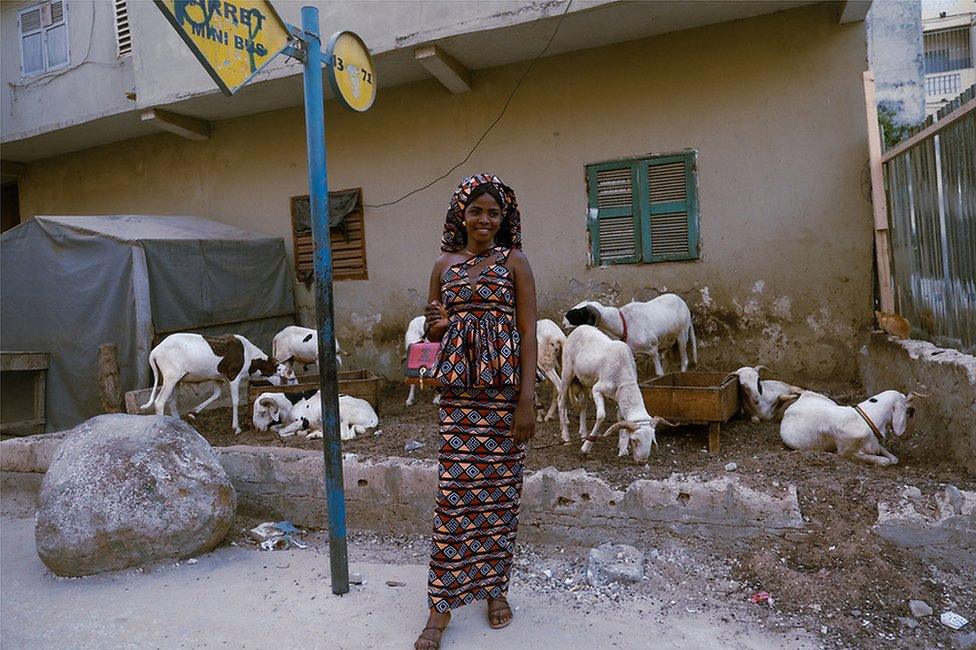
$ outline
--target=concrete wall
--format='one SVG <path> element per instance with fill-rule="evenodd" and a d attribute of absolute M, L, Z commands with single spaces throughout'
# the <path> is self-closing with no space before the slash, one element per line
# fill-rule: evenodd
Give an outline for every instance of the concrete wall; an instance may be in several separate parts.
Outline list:
<path fill-rule="evenodd" d="M 3 61 L 3 82 L 0 92 L 0 109 L 3 115 L 2 130 L 4 140 L 15 133 L 19 137 L 85 122 L 100 117 L 134 109 L 135 102 L 125 96 L 134 89 L 135 84 L 131 57 L 118 58 L 112 2 L 104 0 L 67 1 L 70 57 L 70 68 L 25 78 L 20 75 L 21 55 L 17 19 L 18 11 L 31 6 L 37 2 L 3 2 L 0 15 L 0 57 Z"/>
<path fill-rule="evenodd" d="M 940 348 L 926 341 L 896 339 L 885 334 L 876 332 L 871 335 L 869 343 L 862 349 L 860 362 L 862 379 L 868 395 L 891 389 L 907 393 L 912 390 L 932 396 L 918 401 L 914 442 L 921 452 L 935 458 L 951 458 L 976 473 L 976 357 L 950 349 Z"/>
<path fill-rule="evenodd" d="M 692 305 L 704 363 L 715 366 L 761 361 L 798 377 L 854 379 L 858 333 L 867 329 L 871 310 L 871 212 L 859 181 L 867 158 L 861 75 L 865 59 L 864 24 L 837 25 L 833 5 L 825 4 L 539 60 L 499 124 L 468 163 L 446 179 L 394 206 L 365 211 L 369 280 L 336 284 L 338 336 L 353 355 L 348 363 L 388 374 L 397 373 L 403 328 L 422 308 L 448 199 L 460 175 L 492 169 L 517 189 L 523 213 L 525 248 L 536 272 L 541 313 L 554 318 L 585 297 L 621 302 L 676 290 Z M 291 239 L 288 197 L 306 193 L 304 125 L 300 108 L 216 122 L 209 142 L 191 142 L 166 133 L 31 163 L 21 183 L 22 214 L 192 214 Z M 453 96 L 432 80 L 382 91 L 370 113 L 355 116 L 327 103 L 330 186 L 335 189 L 362 186 L 366 205 L 389 201 L 450 169 L 496 116 L 524 67 L 520 64 L 476 72 L 474 91 Z M 593 161 L 698 148 L 702 258 L 693 262 L 587 269 L 584 166 Z M 311 322 L 312 294 L 300 285 L 296 291 L 303 322 Z"/>
<path fill-rule="evenodd" d="M 875 72 L 878 105 L 893 112 L 893 120 L 899 124 L 914 124 L 925 119 L 925 88 L 924 55 L 922 32 L 922 12 L 920 0 L 885 0 L 873 3 L 866 21 L 869 65 Z"/>

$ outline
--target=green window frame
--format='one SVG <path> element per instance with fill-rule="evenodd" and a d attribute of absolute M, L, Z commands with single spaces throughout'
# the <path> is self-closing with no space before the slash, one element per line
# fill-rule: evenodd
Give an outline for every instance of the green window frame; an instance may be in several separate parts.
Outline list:
<path fill-rule="evenodd" d="M 590 255 L 591 265 L 656 263 L 699 259 L 700 254 L 699 215 L 697 184 L 697 151 L 689 151 L 631 158 L 586 165 L 586 177 Z"/>

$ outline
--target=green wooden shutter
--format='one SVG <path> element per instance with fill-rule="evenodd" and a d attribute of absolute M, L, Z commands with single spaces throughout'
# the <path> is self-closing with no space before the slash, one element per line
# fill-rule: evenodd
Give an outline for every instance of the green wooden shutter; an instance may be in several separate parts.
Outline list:
<path fill-rule="evenodd" d="M 635 263 L 641 260 L 640 219 L 636 161 L 618 161 L 587 166 L 588 216 L 592 262 L 597 265 Z"/>
<path fill-rule="evenodd" d="M 645 262 L 655 262 L 696 259 L 698 255 L 699 229 L 697 192 L 695 178 L 695 153 L 690 152 L 680 154 L 651 158 L 639 162 L 637 171 L 640 193 L 642 256 Z"/>

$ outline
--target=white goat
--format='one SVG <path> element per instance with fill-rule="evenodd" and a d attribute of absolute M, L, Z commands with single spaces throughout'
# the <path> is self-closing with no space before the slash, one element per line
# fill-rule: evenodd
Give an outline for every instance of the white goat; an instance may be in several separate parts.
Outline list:
<path fill-rule="evenodd" d="M 689 309 L 685 301 L 675 294 L 664 294 L 646 302 L 632 302 L 620 308 L 606 306 L 594 301 L 583 301 L 566 313 L 564 323 L 566 327 L 584 325 L 595 326 L 627 343 L 636 355 L 650 355 L 657 376 L 662 376 L 664 372 L 660 356 L 677 342 L 682 372 L 687 371 L 689 363 L 687 347 L 690 341 L 692 363 L 697 365 L 697 343 Z"/>
<path fill-rule="evenodd" d="M 557 412 L 560 386 L 561 382 L 558 371 L 558 365 L 566 339 L 566 335 L 556 323 L 548 319 L 542 319 L 537 322 L 537 364 L 539 369 L 546 377 L 552 385 L 553 395 L 551 404 L 544 418 L 545 422 L 551 420 Z M 542 422 L 541 405 L 537 419 Z"/>
<path fill-rule="evenodd" d="M 605 418 L 605 396 L 614 399 L 618 406 L 620 419 L 602 435 L 606 436 L 618 431 L 618 456 L 625 457 L 630 449 L 636 462 L 641 463 L 646 461 L 656 440 L 656 426 L 662 423 L 671 424 L 660 417 L 652 417 L 646 410 L 637 380 L 635 361 L 630 348 L 621 341 L 614 341 L 595 327 L 583 325 L 576 328 L 568 336 L 562 352 L 562 371 L 559 395 L 559 415 L 563 442 L 569 443 L 568 418 L 568 397 L 574 382 L 589 388 L 596 407 L 596 421 L 590 434 L 586 435 L 586 398 L 580 399 L 580 435 L 584 442 L 580 452 L 588 453 Z"/>
<path fill-rule="evenodd" d="M 840 406 L 825 396 L 811 391 L 804 391 L 797 401 L 787 408 L 780 427 L 781 438 L 788 447 L 799 450 L 817 450 L 834 451 L 846 458 L 883 466 L 897 464 L 898 459 L 882 446 L 877 437 L 885 438 L 889 426 L 896 436 L 901 436 L 910 430 L 915 412 L 914 399 L 926 396 L 913 392 L 906 395 L 893 390 L 887 390 L 859 403 L 856 407 Z"/>
<path fill-rule="evenodd" d="M 742 412 L 754 422 L 777 420 L 781 418 L 786 407 L 798 398 L 804 389 L 777 380 L 761 379 L 761 370 L 770 370 L 767 366 L 760 365 L 755 367 L 743 367 L 729 374 L 737 377 L 742 396 L 741 404 Z"/>
<path fill-rule="evenodd" d="M 146 409 L 153 404 L 157 415 L 162 415 L 168 401 L 173 417 L 179 417 L 174 390 L 180 382 L 195 383 L 214 382 L 213 394 L 187 414 L 191 418 L 220 396 L 222 383 L 229 383 L 232 406 L 232 426 L 235 433 L 240 433 L 238 414 L 239 386 L 242 380 L 265 378 L 274 385 L 285 385 L 297 381 L 291 369 L 265 354 L 244 337 L 239 335 L 229 335 L 218 337 L 207 337 L 192 333 L 176 333 L 167 337 L 150 352 L 149 361 L 154 376 L 154 384 L 148 401 L 139 408 Z M 162 374 L 162 385 L 156 397 L 159 381 Z"/>
<path fill-rule="evenodd" d="M 379 421 L 374 409 L 368 401 L 346 395 L 338 395 L 340 440 L 349 440 L 371 428 L 376 427 Z M 278 431 L 279 437 L 283 439 L 290 437 L 300 431 L 308 431 L 306 439 L 323 438 L 321 403 L 318 392 L 314 396 L 295 405 L 291 412 L 292 422 Z"/>
<path fill-rule="evenodd" d="M 299 393 L 295 392 L 282 393 L 278 392 L 268 392 L 260 394 L 255 401 L 252 410 L 252 423 L 255 429 L 262 431 L 272 430 L 276 431 L 292 422 L 294 418 L 292 413 L 305 401 L 312 398 L 318 399 L 318 390 L 310 390 Z"/>
<path fill-rule="evenodd" d="M 418 316 L 411 320 L 404 335 L 404 361 L 405 359 L 406 351 L 411 344 L 424 341 L 425 325 L 426 320 L 424 316 Z M 411 384 L 405 406 L 412 406 L 415 402 L 415 398 L 417 385 Z M 433 404 L 439 404 L 441 395 L 438 392 L 433 399 Z"/>
<path fill-rule="evenodd" d="M 301 364 L 306 372 L 309 366 L 318 363 L 318 356 L 317 333 L 314 329 L 293 325 L 286 327 L 274 337 L 272 345 L 272 355 L 283 363 L 287 364 L 294 370 L 296 364 Z M 337 368 L 342 366 L 342 357 L 349 354 L 341 349 L 338 339 L 336 337 L 335 342 Z"/>

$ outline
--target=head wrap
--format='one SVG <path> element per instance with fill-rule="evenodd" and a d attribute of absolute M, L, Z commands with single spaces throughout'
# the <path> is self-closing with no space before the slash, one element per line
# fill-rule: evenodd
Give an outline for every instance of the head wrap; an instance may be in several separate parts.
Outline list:
<path fill-rule="evenodd" d="M 501 200 L 502 221 L 496 236 L 496 243 L 507 248 L 522 248 L 521 228 L 521 218 L 514 191 L 493 174 L 481 173 L 463 179 L 453 194 L 446 215 L 440 250 L 447 252 L 461 251 L 467 245 L 467 235 L 463 219 L 464 210 L 471 199 L 472 192 L 481 185 L 488 184 L 493 188 L 489 194 Z"/>

